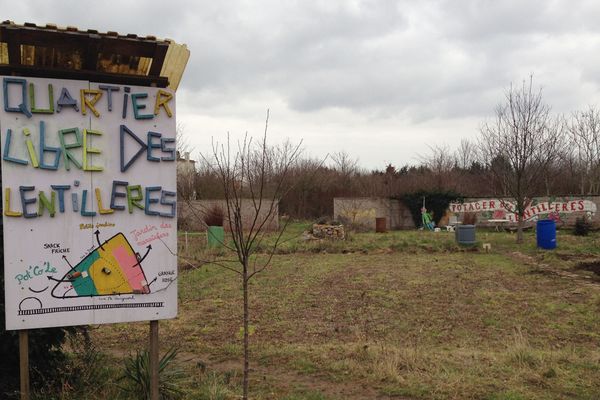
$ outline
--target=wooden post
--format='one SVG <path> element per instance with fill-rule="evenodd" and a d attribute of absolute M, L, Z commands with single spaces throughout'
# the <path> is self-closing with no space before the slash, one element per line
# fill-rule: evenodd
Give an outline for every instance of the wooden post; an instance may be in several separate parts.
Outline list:
<path fill-rule="evenodd" d="M 29 400 L 30 396 L 29 368 L 29 361 L 28 338 L 28 330 L 19 330 L 19 344 L 20 366 L 20 400 Z"/>
<path fill-rule="evenodd" d="M 185 235 L 185 253 L 187 256 L 188 252 L 188 233 L 186 230 Z"/>
<path fill-rule="evenodd" d="M 154 320 L 150 322 L 150 349 L 149 353 L 150 369 L 150 394 L 151 392 L 150 400 L 159 400 L 159 371 L 158 373 L 159 365 L 159 346 L 158 321 Z"/>

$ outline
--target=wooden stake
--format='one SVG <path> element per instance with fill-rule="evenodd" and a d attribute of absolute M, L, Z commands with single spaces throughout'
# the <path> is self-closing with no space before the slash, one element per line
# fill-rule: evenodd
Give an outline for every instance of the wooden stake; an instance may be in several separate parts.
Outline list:
<path fill-rule="evenodd" d="M 159 371 L 158 373 L 159 365 L 159 344 L 158 321 L 154 320 L 150 322 L 150 349 L 149 353 L 150 363 L 150 375 L 151 383 L 150 387 L 151 391 L 151 395 L 150 400 L 159 400 Z"/>
<path fill-rule="evenodd" d="M 29 400 L 30 396 L 29 368 L 29 361 L 28 338 L 28 330 L 19 330 L 19 344 L 20 366 L 20 400 Z"/>

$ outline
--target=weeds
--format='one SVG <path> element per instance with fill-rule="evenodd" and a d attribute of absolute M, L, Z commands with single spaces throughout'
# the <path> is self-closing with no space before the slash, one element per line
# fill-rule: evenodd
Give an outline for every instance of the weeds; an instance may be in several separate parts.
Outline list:
<path fill-rule="evenodd" d="M 32 393 L 32 399 L 47 400 L 51 399 L 76 400 L 89 397 L 89 389 L 93 388 L 111 397 L 116 397 L 118 392 L 112 384 L 115 380 L 115 371 L 110 369 L 106 355 L 100 352 L 89 336 L 88 329 L 83 330 L 76 330 L 69 334 L 67 342 L 67 358 L 55 375 L 56 377 L 43 383 L 41 387 Z"/>
<path fill-rule="evenodd" d="M 384 380 L 400 383 L 404 380 L 402 377 L 403 373 L 408 372 L 413 373 L 423 368 L 424 359 L 423 355 L 419 350 L 417 346 L 395 347 L 383 345 L 370 352 L 370 361 L 373 365 L 373 373 L 375 377 Z"/>
<path fill-rule="evenodd" d="M 230 387 L 232 375 L 228 373 L 224 374 L 220 374 L 214 371 L 209 371 L 200 378 L 200 386 L 195 392 L 192 397 L 195 400 L 228 400 L 234 397 L 237 392 Z"/>
<path fill-rule="evenodd" d="M 141 400 L 145 400 L 149 398 L 151 389 L 149 353 L 146 349 L 145 351 L 139 351 L 125 360 L 124 374 L 122 378 L 127 385 L 121 388 L 132 395 Z M 159 393 L 162 400 L 178 399 L 182 396 L 184 392 L 181 386 L 181 382 L 185 375 L 183 371 L 173 364 L 178 351 L 173 347 L 163 355 L 159 362 Z"/>
<path fill-rule="evenodd" d="M 578 217 L 575 222 L 573 233 L 576 236 L 587 236 L 591 230 L 592 226 L 591 222 L 585 217 Z"/>
<path fill-rule="evenodd" d="M 311 390 L 306 390 L 301 393 L 297 393 L 289 395 L 283 398 L 282 400 L 327 400 L 331 399 L 319 391 Z"/>
<path fill-rule="evenodd" d="M 520 326 L 519 326 L 514 329 L 512 341 L 507 344 L 507 354 L 511 362 L 514 362 L 518 367 L 525 368 L 534 368 L 540 363 L 535 352 L 530 345 L 528 340 L 525 334 L 522 330 Z"/>

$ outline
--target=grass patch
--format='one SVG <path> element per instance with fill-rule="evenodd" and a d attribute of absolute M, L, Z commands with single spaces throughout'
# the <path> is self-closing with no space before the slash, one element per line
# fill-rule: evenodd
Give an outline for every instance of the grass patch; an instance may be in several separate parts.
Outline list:
<path fill-rule="evenodd" d="M 320 392 L 311 390 L 307 390 L 306 392 L 301 391 L 301 392 L 285 396 L 281 400 L 334 400 L 334 397 L 329 397 Z"/>
<path fill-rule="evenodd" d="M 600 236 L 595 232 L 586 237 L 576 237 L 560 230 L 557 251 L 542 251 L 535 248 L 535 234 L 527 231 L 524 245 L 516 245 L 514 234 L 477 230 L 478 242 L 492 244 L 490 252 L 456 246 L 453 234 L 421 231 L 376 233 L 351 233 L 347 241 L 304 241 L 301 233 L 310 225 L 300 223 L 292 225 L 267 271 L 252 282 L 250 301 L 253 334 L 251 338 L 251 383 L 253 399 L 345 399 L 386 398 L 443 399 L 600 399 L 600 349 L 600 285 L 586 276 L 592 272 L 576 268 L 577 264 L 600 258 Z M 200 236 L 193 247 L 190 235 L 179 281 L 180 310 L 178 319 L 161 322 L 162 343 L 182 343 L 182 360 L 190 377 L 184 398 L 235 398 L 239 390 L 242 351 L 238 333 L 241 325 L 241 284 L 233 274 L 207 262 L 220 255 L 203 247 Z M 130 347 L 142 348 L 146 342 L 147 324 L 103 325 L 92 334 L 98 346 L 115 354 L 127 354 Z M 197 372 L 198 357 L 209 372 Z"/>

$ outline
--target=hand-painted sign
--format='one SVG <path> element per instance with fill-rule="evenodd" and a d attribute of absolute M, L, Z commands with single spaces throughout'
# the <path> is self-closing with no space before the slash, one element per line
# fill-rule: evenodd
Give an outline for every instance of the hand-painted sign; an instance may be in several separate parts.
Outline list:
<path fill-rule="evenodd" d="M 157 88 L 99 84 L 83 81 L 9 77 L 0 77 L 2 81 L 0 124 L 2 151 L 2 177 L 6 310 L 6 329 L 21 329 L 162 319 L 174 317 L 177 312 L 176 203 L 175 101 L 173 92 Z"/>
<path fill-rule="evenodd" d="M 595 214 L 597 208 L 595 203 L 589 200 L 581 199 L 561 201 L 531 201 L 525 209 L 524 214 L 524 220 L 535 220 L 541 215 L 545 215 L 545 218 L 552 218 L 553 215 L 576 213 L 587 213 L 591 215 Z M 505 219 L 511 222 L 517 222 L 516 207 L 515 203 L 502 199 L 485 199 L 463 203 L 451 203 L 448 210 L 452 213 L 483 213 L 490 214 L 490 218 L 497 219 Z"/>

